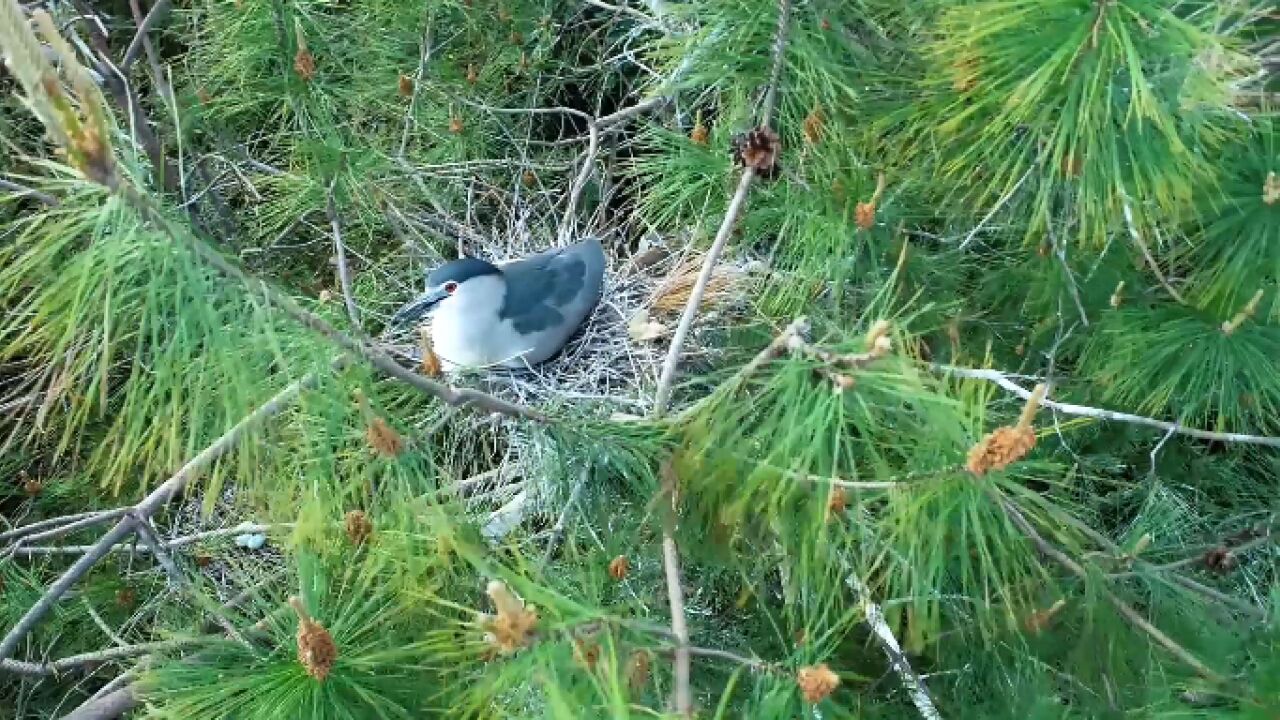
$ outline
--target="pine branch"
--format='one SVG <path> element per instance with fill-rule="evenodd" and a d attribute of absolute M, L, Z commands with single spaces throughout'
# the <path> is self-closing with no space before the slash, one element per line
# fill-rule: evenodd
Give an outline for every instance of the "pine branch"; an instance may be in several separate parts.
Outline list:
<path fill-rule="evenodd" d="M 1190 667 L 1203 677 L 1219 685 L 1229 685 L 1229 679 L 1213 670 L 1153 625 L 1136 610 L 1108 588 L 1102 588 L 1102 593 L 1123 617 L 1186 665 Z M 985 485 L 984 491 L 1002 510 L 1006 515 L 1032 542 L 1040 552 L 1083 581 L 1088 581 L 1089 573 L 1083 566 L 1045 539 L 1011 502 L 991 486 Z"/>
<path fill-rule="evenodd" d="M 61 720 L 112 720 L 123 716 L 140 703 L 134 685 L 127 685 L 103 695 L 81 705 L 65 716 Z"/>
<path fill-rule="evenodd" d="M 136 32 L 127 49 L 119 67 L 122 72 L 127 73 L 144 49 L 144 45 L 148 42 L 148 34 L 154 26 L 164 18 L 172 4 L 171 0 L 157 0 L 151 9 L 139 24 Z"/>
<path fill-rule="evenodd" d="M 1045 407 L 1065 414 L 1142 425 L 1206 440 L 1262 445 L 1272 447 L 1280 447 L 1280 437 L 1265 436 L 1204 430 L 1186 427 L 1180 424 L 1137 415 L 1050 400 L 1046 398 L 1040 403 Z M 1011 380 L 1009 375 L 998 370 L 967 368 L 938 364 L 930 364 L 931 369 L 960 377 L 985 380 L 993 383 L 1023 399 L 1030 398 L 1032 393 Z"/>
<path fill-rule="evenodd" d="M 317 383 L 318 375 L 312 374 L 292 384 L 239 422 L 188 462 L 172 476 L 126 513 L 121 520 L 57 579 L 0 641 L 0 661 L 9 658 L 23 639 L 52 608 L 65 593 L 117 544 L 138 531 L 139 526 L 182 491 L 193 478 L 216 461 L 234 449 L 256 426 L 290 406 L 304 390 Z"/>
<path fill-rule="evenodd" d="M 709 281 L 734 225 L 741 211 L 755 175 L 755 168 L 749 164 L 744 170 L 711 248 L 707 252 L 702 268 L 688 299 L 664 361 L 654 403 L 654 417 L 661 418 L 667 411 L 677 366 L 682 353 L 684 343 L 700 306 Z M 692 700 L 690 686 L 690 654 L 687 647 L 688 635 L 680 574 L 678 547 L 673 536 L 673 521 L 663 531 L 663 557 L 673 629 L 682 645 L 675 650 L 675 711 L 682 716 L 692 716 Z M 785 53 L 785 46 L 790 13 L 790 0 L 780 0 L 777 30 L 773 52 L 773 66 L 762 115 L 762 124 L 768 126 L 772 121 Z M 678 501 L 674 482 L 671 486 L 671 502 Z"/>

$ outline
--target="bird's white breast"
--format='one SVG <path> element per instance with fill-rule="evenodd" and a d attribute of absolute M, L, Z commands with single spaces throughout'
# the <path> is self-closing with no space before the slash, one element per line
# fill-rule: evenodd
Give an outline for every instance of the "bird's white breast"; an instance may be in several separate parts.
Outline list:
<path fill-rule="evenodd" d="M 509 321 L 499 319 L 499 312 L 503 305 L 506 291 L 505 282 L 499 276 L 484 276 L 471 279 L 461 285 L 455 293 L 441 302 L 433 314 L 431 334 L 433 348 L 445 370 L 503 365 L 517 367 L 525 365 L 520 356 L 530 351 L 531 339 L 517 334 Z"/>

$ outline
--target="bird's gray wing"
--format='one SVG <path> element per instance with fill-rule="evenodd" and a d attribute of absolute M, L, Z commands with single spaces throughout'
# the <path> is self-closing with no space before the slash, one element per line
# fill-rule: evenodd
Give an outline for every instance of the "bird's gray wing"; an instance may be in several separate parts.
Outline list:
<path fill-rule="evenodd" d="M 510 320 L 515 330 L 523 334 L 539 332 L 564 324 L 568 320 L 581 320 L 585 310 L 595 303 L 600 287 L 604 261 L 602 249 L 597 241 L 589 240 L 573 246 L 544 253 L 503 265 L 502 270 L 506 278 L 507 292 L 499 317 Z"/>

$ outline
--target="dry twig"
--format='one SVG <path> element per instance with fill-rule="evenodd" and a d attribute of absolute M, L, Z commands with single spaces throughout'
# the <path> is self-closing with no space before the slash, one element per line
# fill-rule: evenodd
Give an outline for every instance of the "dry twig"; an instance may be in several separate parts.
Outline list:
<path fill-rule="evenodd" d="M 1132 414 L 1054 401 L 1046 397 L 1040 404 L 1046 408 L 1069 415 L 1087 417 L 1142 425 L 1206 440 L 1262 445 L 1272 447 L 1280 447 L 1280 437 L 1261 436 L 1247 434 L 1211 431 L 1187 427 L 1180 424 Z M 1005 373 L 992 369 L 966 368 L 932 363 L 931 369 L 961 377 L 985 380 L 993 383 L 1023 399 L 1029 399 L 1033 394 L 1016 383 Z"/>

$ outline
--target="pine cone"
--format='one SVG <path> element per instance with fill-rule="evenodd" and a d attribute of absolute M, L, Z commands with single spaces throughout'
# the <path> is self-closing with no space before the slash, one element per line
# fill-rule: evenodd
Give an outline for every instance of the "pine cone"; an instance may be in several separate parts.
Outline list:
<path fill-rule="evenodd" d="M 1211 571 L 1220 574 L 1224 574 L 1234 569 L 1237 563 L 1236 557 L 1227 547 L 1219 546 L 1206 552 L 1203 557 L 1203 562 L 1206 568 Z"/>
<path fill-rule="evenodd" d="M 760 126 L 748 132 L 735 136 L 733 144 L 733 160 L 737 166 L 754 168 L 762 179 L 771 180 L 777 177 L 779 170 L 778 161 L 781 149 L 780 139 L 776 132 L 766 126 Z"/>

